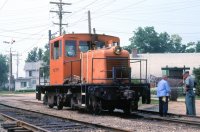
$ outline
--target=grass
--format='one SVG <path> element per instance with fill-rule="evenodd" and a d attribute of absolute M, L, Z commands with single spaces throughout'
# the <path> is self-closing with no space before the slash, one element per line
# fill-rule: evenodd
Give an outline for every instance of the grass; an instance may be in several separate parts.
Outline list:
<path fill-rule="evenodd" d="M 195 96 L 196 101 L 197 100 L 200 100 L 200 96 Z M 180 96 L 177 98 L 182 99 L 186 98 L 184 97 L 186 96 Z"/>
<path fill-rule="evenodd" d="M 152 99 L 151 98 L 151 103 L 149 104 L 158 104 L 159 103 L 158 100 Z M 138 106 L 144 105 L 142 104 L 142 100 L 141 97 L 138 103 Z"/>
<path fill-rule="evenodd" d="M 0 95 L 11 94 L 23 94 L 21 93 L 25 94 L 28 93 L 26 94 L 30 93 L 34 93 L 36 91 L 34 90 L 30 90 L 16 91 L 6 91 L 2 90 L 1 92 L 0 90 Z"/>

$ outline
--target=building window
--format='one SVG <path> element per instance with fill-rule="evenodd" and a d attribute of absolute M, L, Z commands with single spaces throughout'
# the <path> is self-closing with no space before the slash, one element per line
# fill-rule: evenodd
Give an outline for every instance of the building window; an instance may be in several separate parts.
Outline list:
<path fill-rule="evenodd" d="M 21 88 L 27 87 L 27 82 L 21 82 Z"/>
<path fill-rule="evenodd" d="M 32 80 L 32 84 L 36 84 L 36 80 Z"/>
<path fill-rule="evenodd" d="M 32 71 L 29 71 L 29 77 L 32 77 Z"/>

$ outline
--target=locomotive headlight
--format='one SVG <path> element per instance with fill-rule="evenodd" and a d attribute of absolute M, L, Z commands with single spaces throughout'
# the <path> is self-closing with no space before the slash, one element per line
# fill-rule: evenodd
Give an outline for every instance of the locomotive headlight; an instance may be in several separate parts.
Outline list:
<path fill-rule="evenodd" d="M 116 55 L 120 55 L 122 50 L 123 49 L 119 46 L 117 46 L 114 48 L 114 52 Z"/>

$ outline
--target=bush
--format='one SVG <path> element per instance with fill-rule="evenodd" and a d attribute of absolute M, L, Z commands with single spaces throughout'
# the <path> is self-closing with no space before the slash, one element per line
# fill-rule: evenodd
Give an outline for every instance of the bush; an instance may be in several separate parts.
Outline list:
<path fill-rule="evenodd" d="M 0 91 L 8 91 L 8 88 L 2 87 L 0 87 Z"/>
<path fill-rule="evenodd" d="M 35 92 L 35 90 L 18 90 L 14 92 L 17 93 L 26 93 L 31 92 Z"/>
<path fill-rule="evenodd" d="M 196 95 L 200 96 L 200 68 L 194 68 L 193 70 L 194 76 L 195 74 L 196 88 Z"/>

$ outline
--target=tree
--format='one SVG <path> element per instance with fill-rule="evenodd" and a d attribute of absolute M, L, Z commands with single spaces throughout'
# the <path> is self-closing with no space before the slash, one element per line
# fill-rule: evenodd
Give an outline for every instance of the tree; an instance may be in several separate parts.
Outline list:
<path fill-rule="evenodd" d="M 132 45 L 127 45 L 129 46 L 124 46 L 123 49 L 129 51 L 127 52 L 132 53 L 132 49 L 134 49 L 130 46 Z"/>
<path fill-rule="evenodd" d="M 175 53 L 184 53 L 186 48 L 186 46 L 184 45 L 182 45 L 182 39 L 178 34 L 174 34 L 172 35 L 171 36 L 170 40 L 171 50 L 168 52 Z"/>
<path fill-rule="evenodd" d="M 43 60 L 43 63 L 44 61 L 46 65 L 49 65 L 50 53 L 49 44 L 47 44 L 46 43 L 45 48 L 42 60 Z"/>
<path fill-rule="evenodd" d="M 162 33 L 159 34 L 159 38 L 160 50 L 161 48 L 160 52 L 170 52 L 170 51 L 172 47 L 172 43 L 170 43 L 170 35 L 166 32 Z"/>
<path fill-rule="evenodd" d="M 134 48 L 138 49 L 139 53 L 148 53 L 146 52 L 153 53 L 163 53 L 167 52 L 174 53 L 181 53 L 185 52 L 187 46 L 182 44 L 182 39 L 179 35 L 175 34 L 171 35 L 171 36 L 166 32 L 161 33 L 157 33 L 154 28 L 155 27 L 144 27 L 146 28 L 139 27 L 132 33 L 134 33 L 133 37 L 132 37 L 129 39 L 131 43 L 129 46 L 125 46 L 124 49 L 128 50 L 129 52 Z"/>
<path fill-rule="evenodd" d="M 140 27 L 135 31 L 134 32 L 134 36 L 128 40 L 132 41 L 131 42 L 131 48 L 137 48 L 140 53 L 145 53 L 149 52 L 152 53 L 156 53 L 161 52 L 158 50 L 160 50 L 158 34 L 154 29 L 154 27 L 145 27 L 144 29 Z"/>
<path fill-rule="evenodd" d="M 39 49 L 36 47 L 34 47 L 33 50 L 32 50 L 28 53 L 28 57 L 26 58 L 26 62 L 36 62 L 40 60 L 42 60 L 43 56 L 43 51 L 40 47 Z"/>
<path fill-rule="evenodd" d="M 44 69 L 43 67 L 44 76 L 47 77 L 49 76 L 49 66 L 48 68 L 50 61 L 50 51 L 49 44 L 47 44 L 46 43 L 45 48 L 43 56 L 43 59 L 42 59 L 44 63 L 43 65 Z"/>
<path fill-rule="evenodd" d="M 8 64 L 6 62 L 7 59 L 6 56 L 5 56 L 1 54 L 0 55 L 0 86 L 4 86 L 6 82 L 7 84 L 8 80 Z"/>
<path fill-rule="evenodd" d="M 185 52 L 188 53 L 194 53 L 195 51 L 195 47 L 194 46 L 196 45 L 195 42 L 191 42 L 187 43 Z"/>
<path fill-rule="evenodd" d="M 196 85 L 196 93 L 199 97 L 200 95 L 200 68 L 195 68 L 194 67 L 193 72 L 195 76 L 195 79 L 197 84 Z"/>
<path fill-rule="evenodd" d="M 198 41 L 196 45 L 196 52 L 200 52 L 200 41 Z"/>

